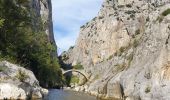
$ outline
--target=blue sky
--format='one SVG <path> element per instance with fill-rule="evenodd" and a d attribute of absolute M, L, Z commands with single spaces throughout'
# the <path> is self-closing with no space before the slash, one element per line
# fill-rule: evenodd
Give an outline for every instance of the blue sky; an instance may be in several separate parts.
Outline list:
<path fill-rule="evenodd" d="M 69 47 L 74 45 L 79 33 L 80 26 L 81 26 L 87 22 L 89 21 L 96 16 L 100 9 L 102 4 L 103 0 L 52 0 L 53 12 L 53 20 L 54 32 L 55 40 L 57 44 L 58 48 L 58 52 L 60 55 L 60 53 L 69 49 Z"/>

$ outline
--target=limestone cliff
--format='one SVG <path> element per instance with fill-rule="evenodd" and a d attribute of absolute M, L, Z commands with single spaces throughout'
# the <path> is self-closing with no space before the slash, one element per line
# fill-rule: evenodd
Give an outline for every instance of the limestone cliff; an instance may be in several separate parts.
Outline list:
<path fill-rule="evenodd" d="M 86 83 L 85 87 L 85 91 L 106 98 L 113 98 L 131 100 L 169 100 L 170 80 L 169 74 L 170 66 L 170 55 L 169 57 L 170 49 L 170 1 L 168 0 L 105 0 L 99 13 L 97 17 L 96 17 L 85 25 L 81 27 L 79 36 L 76 43 L 75 47 L 62 55 L 63 60 L 66 64 L 70 64 L 74 65 L 80 62 L 84 67 L 85 72 L 87 73 L 90 80 Z"/>
<path fill-rule="evenodd" d="M 34 13 L 35 18 L 34 20 L 34 24 L 36 27 L 37 30 L 37 26 L 35 25 L 39 24 L 40 19 L 39 21 L 40 17 L 42 21 L 41 25 L 42 24 L 44 27 L 44 29 L 48 37 L 51 42 L 51 43 L 55 44 L 53 32 L 53 28 L 52 17 L 52 9 L 51 0 L 29 0 L 30 2 L 30 7 L 34 10 L 30 10 Z"/>

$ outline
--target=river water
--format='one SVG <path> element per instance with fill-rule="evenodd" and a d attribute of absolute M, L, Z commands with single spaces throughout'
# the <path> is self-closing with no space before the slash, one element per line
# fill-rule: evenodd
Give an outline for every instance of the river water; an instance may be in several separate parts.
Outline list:
<path fill-rule="evenodd" d="M 52 89 L 53 90 L 49 90 L 49 93 L 47 98 L 45 99 L 48 100 L 97 100 L 96 97 L 92 96 L 89 95 L 84 93 L 71 91 L 62 90 Z"/>

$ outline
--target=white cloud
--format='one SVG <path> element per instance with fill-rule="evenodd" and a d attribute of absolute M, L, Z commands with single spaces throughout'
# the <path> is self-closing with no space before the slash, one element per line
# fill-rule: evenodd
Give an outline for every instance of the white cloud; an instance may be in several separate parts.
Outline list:
<path fill-rule="evenodd" d="M 60 54 L 64 51 L 68 50 L 70 47 L 70 46 L 74 46 L 75 42 L 76 39 L 78 34 L 76 33 L 79 33 L 75 31 L 71 32 L 68 32 L 70 33 L 65 36 L 62 36 L 63 33 L 62 33 L 58 31 L 54 32 L 58 34 L 53 34 L 55 35 L 55 39 L 57 43 L 58 49 L 58 53 Z"/>
<path fill-rule="evenodd" d="M 101 4 L 103 0 L 52 0 L 53 12 L 53 17 L 54 29 L 55 39 L 57 44 L 60 49 L 59 53 L 61 53 L 61 51 L 67 50 L 70 46 L 74 45 L 75 42 L 78 35 L 79 29 L 80 26 L 84 24 L 91 19 L 96 16 L 101 6 Z"/>

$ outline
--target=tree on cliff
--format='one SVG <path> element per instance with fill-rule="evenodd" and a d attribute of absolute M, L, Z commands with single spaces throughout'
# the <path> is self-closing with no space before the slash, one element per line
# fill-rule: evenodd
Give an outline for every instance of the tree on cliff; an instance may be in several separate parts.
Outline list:
<path fill-rule="evenodd" d="M 31 8 L 27 8 L 20 5 L 27 2 L 27 0 L 0 0 L 0 55 L 1 59 L 6 60 L 8 60 L 14 63 L 18 63 L 27 68 L 33 71 L 36 76 L 40 82 L 41 86 L 47 87 L 51 87 L 60 86 L 62 83 L 62 74 L 59 68 L 58 59 L 54 57 L 51 57 L 51 52 L 52 52 L 56 51 L 55 47 L 49 42 L 47 37 L 43 30 L 36 31 L 32 30 L 33 28 L 32 21 L 32 17 L 30 13 L 31 12 Z M 39 25 L 42 26 L 44 25 Z"/>

